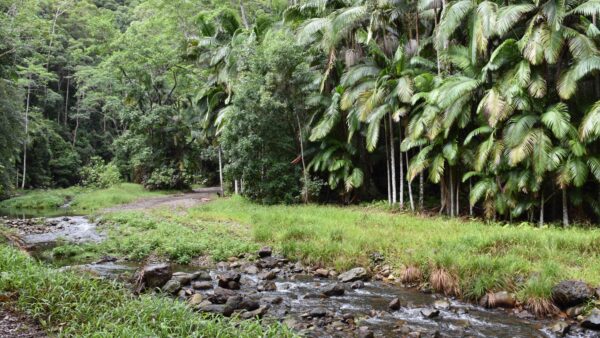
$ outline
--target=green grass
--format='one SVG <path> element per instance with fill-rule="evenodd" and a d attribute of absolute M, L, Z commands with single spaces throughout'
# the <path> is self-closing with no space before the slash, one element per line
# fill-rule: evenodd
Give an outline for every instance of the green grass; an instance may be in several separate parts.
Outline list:
<path fill-rule="evenodd" d="M 192 258 L 203 255 L 209 255 L 216 260 L 223 260 L 229 257 L 257 250 L 259 245 L 252 242 L 249 230 L 245 227 L 241 227 L 234 224 L 224 224 L 220 222 L 200 221 L 189 220 L 168 210 L 156 210 L 151 214 L 133 211 L 113 213 L 103 216 L 109 236 L 108 240 L 95 246 L 94 250 L 103 254 L 109 253 L 114 255 L 127 256 L 132 259 L 140 260 L 151 254 L 166 257 L 178 263 L 185 264 L 189 263 Z"/>
<path fill-rule="evenodd" d="M 145 295 L 135 297 L 121 285 L 116 283 L 68 272 L 61 272 L 44 267 L 22 253 L 4 244 L 0 244 L 0 292 L 6 296 L 15 295 L 14 304 L 17 308 L 39 322 L 43 328 L 52 334 L 60 336 L 103 337 L 186 337 L 190 336 L 223 337 L 292 337 L 291 331 L 280 325 L 264 326 L 258 321 L 241 321 L 219 317 L 204 317 L 194 312 L 183 303 L 166 297 Z"/>
<path fill-rule="evenodd" d="M 91 213 L 101 209 L 121 204 L 129 203 L 142 198 L 161 196 L 166 192 L 157 192 L 145 190 L 141 185 L 130 183 L 122 183 L 105 189 L 92 189 L 77 187 L 72 187 L 64 189 L 41 190 L 25 191 L 22 195 L 6 200 L 0 202 L 0 209 L 4 209 L 17 212 L 22 210 L 30 213 L 41 212 L 51 212 L 71 200 L 71 206 L 69 211 L 73 213 Z"/>
<path fill-rule="evenodd" d="M 517 293 L 521 300 L 549 298 L 552 286 L 558 281 L 568 279 L 582 279 L 594 285 L 600 285 L 600 229 L 585 229 L 537 228 L 527 225 L 515 226 L 492 224 L 466 220 L 422 217 L 406 214 L 392 213 L 379 207 L 344 207 L 311 205 L 307 206 L 263 206 L 254 204 L 239 198 L 219 200 L 191 209 L 187 215 L 188 219 L 198 221 L 233 222 L 247 225 L 251 229 L 253 241 L 271 244 L 291 258 L 314 264 L 319 263 L 341 270 L 369 264 L 369 255 L 374 252 L 384 253 L 387 262 L 397 269 L 396 276 L 406 267 L 418 267 L 426 280 L 443 275 L 446 280 L 457 282 L 460 295 L 469 299 L 477 299 L 489 291 L 509 290 Z"/>

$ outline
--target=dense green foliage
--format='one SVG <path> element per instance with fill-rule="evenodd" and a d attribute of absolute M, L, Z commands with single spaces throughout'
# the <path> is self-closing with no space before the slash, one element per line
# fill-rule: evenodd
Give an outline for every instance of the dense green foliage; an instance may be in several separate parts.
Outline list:
<path fill-rule="evenodd" d="M 59 336 L 100 337 L 151 337 L 187 336 L 226 337 L 293 337 L 292 333 L 282 325 L 276 324 L 266 327 L 257 321 L 239 321 L 222 318 L 205 318 L 195 312 L 184 303 L 167 297 L 147 295 L 134 296 L 120 284 L 100 279 L 93 279 L 79 273 L 58 271 L 44 267 L 23 253 L 4 244 L 0 244 L 0 268 L 2 272 L 0 279 L 0 293 L 8 295 L 17 290 L 19 297 L 15 301 L 17 306 L 42 324 L 44 328 Z"/>
<path fill-rule="evenodd" d="M 148 189 L 185 188 L 195 183 L 217 184 L 220 158 L 227 186 L 264 203 L 307 201 L 316 198 L 346 202 L 382 198 L 387 192 L 389 203 L 414 210 L 429 208 L 454 216 L 468 213 L 492 219 L 537 221 L 588 222 L 599 218 L 600 162 L 598 147 L 600 108 L 600 31 L 597 23 L 600 7 L 597 0 L 541 1 L 425 1 L 307 0 L 289 4 L 285 1 L 71 1 L 48 0 L 44 1 L 0 2 L 0 66 L 3 128 L 0 173 L 3 194 L 13 187 L 67 186 L 81 181 L 80 168 L 97 156 L 114 164 L 125 180 L 144 184 Z"/>

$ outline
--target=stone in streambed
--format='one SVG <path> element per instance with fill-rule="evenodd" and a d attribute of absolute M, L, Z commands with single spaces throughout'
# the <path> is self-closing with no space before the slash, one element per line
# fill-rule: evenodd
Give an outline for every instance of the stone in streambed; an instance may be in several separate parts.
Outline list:
<path fill-rule="evenodd" d="M 272 281 L 266 281 L 258 285 L 257 290 L 260 291 L 276 291 L 277 289 L 277 288 L 276 284 Z"/>
<path fill-rule="evenodd" d="M 239 273 L 231 272 L 225 272 L 218 275 L 218 286 L 227 289 L 236 290 L 240 289 L 240 285 L 239 283 L 241 276 Z"/>
<path fill-rule="evenodd" d="M 358 335 L 356 335 L 360 338 L 374 338 L 374 332 L 368 329 L 368 327 L 363 327 L 365 326 L 361 327 L 360 327 L 358 331 Z"/>
<path fill-rule="evenodd" d="M 365 285 L 364 282 L 360 281 L 355 281 L 357 282 L 353 282 L 350 287 L 352 288 L 350 289 L 359 289 L 364 288 Z"/>
<path fill-rule="evenodd" d="M 327 315 L 327 311 L 325 309 L 321 308 L 314 308 L 316 309 L 312 309 L 308 314 L 308 317 L 315 318 L 319 318 L 324 317 Z"/>
<path fill-rule="evenodd" d="M 364 280 L 368 278 L 368 274 L 366 270 L 366 269 L 359 267 L 350 270 L 343 273 L 338 276 L 338 280 L 342 282 L 352 282 L 360 280 Z"/>
<path fill-rule="evenodd" d="M 183 285 L 189 284 L 192 280 L 194 277 L 194 275 L 190 273 L 182 272 L 175 272 L 174 274 L 173 272 L 172 278 L 177 280 Z"/>
<path fill-rule="evenodd" d="M 569 280 L 565 281 L 562 281 L 552 288 L 552 299 L 560 308 L 566 308 L 584 303 L 594 297 L 594 292 L 585 282 L 577 280 Z"/>
<path fill-rule="evenodd" d="M 258 251 L 258 256 L 261 258 L 270 257 L 272 254 L 272 248 L 267 246 L 263 247 Z"/>
<path fill-rule="evenodd" d="M 321 268 L 314 270 L 314 275 L 317 277 L 323 278 L 327 278 L 329 275 L 329 270 Z"/>
<path fill-rule="evenodd" d="M 228 299 L 229 298 L 237 295 L 237 293 L 236 292 L 229 289 L 221 288 L 222 287 L 218 287 L 214 289 L 213 294 L 208 296 L 208 300 L 212 303 L 217 304 L 225 304 Z"/>
<path fill-rule="evenodd" d="M 420 312 L 424 317 L 429 318 L 434 318 L 438 316 L 439 316 L 440 311 L 435 309 L 422 309 Z"/>
<path fill-rule="evenodd" d="M 201 290 L 212 289 L 213 286 L 211 281 L 195 281 L 193 282 L 192 283 L 192 288 L 197 290 Z"/>
<path fill-rule="evenodd" d="M 582 321 L 581 326 L 588 329 L 595 330 L 600 330 L 600 310 L 598 309 L 593 309 L 589 315 Z"/>
<path fill-rule="evenodd" d="M 192 274 L 192 280 L 196 281 L 200 280 L 201 281 L 209 281 L 212 279 L 209 272 L 207 271 L 197 271 Z"/>
<path fill-rule="evenodd" d="M 192 295 L 192 296 L 188 301 L 189 305 L 192 306 L 196 306 L 200 304 L 204 300 L 202 295 L 197 293 L 196 293 Z"/>
<path fill-rule="evenodd" d="M 225 305 L 219 304 L 204 303 L 197 307 L 200 312 L 218 314 L 223 314 L 225 310 Z"/>
<path fill-rule="evenodd" d="M 259 271 L 258 267 L 255 265 L 249 265 L 244 267 L 244 271 L 247 275 L 248 274 L 254 275 L 258 273 Z"/>
<path fill-rule="evenodd" d="M 388 308 L 393 311 L 395 311 L 399 310 L 401 306 L 400 300 L 399 298 L 395 298 L 388 304 Z"/>
<path fill-rule="evenodd" d="M 172 273 L 169 265 L 165 263 L 166 264 L 156 264 L 145 266 L 142 270 L 141 275 L 142 273 L 141 281 L 146 288 L 159 288 L 163 286 L 171 279 Z"/>
<path fill-rule="evenodd" d="M 321 293 L 325 296 L 327 297 L 336 296 L 343 296 L 345 292 L 345 288 L 342 285 L 338 284 L 330 284 L 322 289 Z"/>
<path fill-rule="evenodd" d="M 570 327 L 571 328 L 569 324 L 563 321 L 559 321 L 555 323 L 550 327 L 550 331 L 560 336 L 562 336 L 566 334 L 570 331 Z"/>
<path fill-rule="evenodd" d="M 569 318 L 575 318 L 577 317 L 583 313 L 585 309 L 585 306 L 574 306 L 576 307 L 571 307 L 566 310 L 565 312 Z"/>
<path fill-rule="evenodd" d="M 273 270 L 268 270 L 270 271 L 264 271 L 258 274 L 258 278 L 264 280 L 272 280 L 276 278 L 277 277 L 277 273 Z"/>
<path fill-rule="evenodd" d="M 516 299 L 513 294 L 509 293 L 506 291 L 500 291 L 500 292 L 485 294 L 480 300 L 480 305 L 485 307 L 492 308 L 498 307 L 507 308 L 512 308 L 516 306 Z"/>
<path fill-rule="evenodd" d="M 256 317 L 260 318 L 266 314 L 268 310 L 269 306 L 263 305 L 258 308 L 254 310 L 244 312 L 240 315 L 242 319 L 247 319 L 256 318 Z"/>
<path fill-rule="evenodd" d="M 181 283 L 176 279 L 171 279 L 162 287 L 162 291 L 166 293 L 174 294 L 178 292 L 181 288 Z"/>
<path fill-rule="evenodd" d="M 434 303 L 434 308 L 440 310 L 447 310 L 449 309 L 451 304 L 446 300 L 436 300 Z"/>

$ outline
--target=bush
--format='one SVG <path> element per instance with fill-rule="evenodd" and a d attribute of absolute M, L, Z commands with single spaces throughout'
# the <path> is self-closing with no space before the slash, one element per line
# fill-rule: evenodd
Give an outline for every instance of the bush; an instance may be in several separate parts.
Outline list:
<path fill-rule="evenodd" d="M 183 171 L 170 167 L 161 167 L 152 171 L 149 177 L 144 180 L 143 184 L 145 188 L 153 190 L 162 189 L 177 189 L 186 188 L 190 186 L 192 182 L 192 176 Z"/>
<path fill-rule="evenodd" d="M 81 185 L 88 187 L 103 188 L 107 188 L 121 182 L 121 177 L 118 168 L 112 163 L 107 164 L 99 157 L 95 156 L 90 159 L 90 163 L 82 168 L 80 173 L 81 177 Z"/>

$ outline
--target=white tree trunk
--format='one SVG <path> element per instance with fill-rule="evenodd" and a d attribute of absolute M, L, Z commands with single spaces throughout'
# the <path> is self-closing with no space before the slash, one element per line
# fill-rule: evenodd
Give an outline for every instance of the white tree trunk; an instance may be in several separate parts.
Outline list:
<path fill-rule="evenodd" d="M 238 188 L 238 180 L 236 180 L 238 179 L 234 180 L 234 189 L 236 196 L 239 193 Z"/>
<path fill-rule="evenodd" d="M 567 191 L 566 186 L 563 190 L 562 188 L 562 198 L 563 218 L 563 226 L 565 227 L 569 227 L 568 205 L 567 195 Z"/>
<path fill-rule="evenodd" d="M 450 210 L 450 217 L 453 217 L 454 215 L 454 191 L 453 178 L 452 169 L 450 166 L 449 171 L 449 188 L 450 206 L 449 204 Z"/>
<path fill-rule="evenodd" d="M 390 166 L 390 162 L 388 144 L 388 137 L 389 132 L 388 131 L 387 122 L 384 122 L 385 138 L 385 149 L 386 157 L 385 155 L 386 161 L 387 185 L 388 204 L 392 204 L 391 191 L 391 179 Z"/>
<path fill-rule="evenodd" d="M 223 177 L 223 171 L 222 160 L 221 147 L 219 146 L 218 150 L 219 168 L 220 189 L 220 194 L 222 198 L 224 196 Z"/>
<path fill-rule="evenodd" d="M 411 208 L 411 212 L 415 210 L 414 200 L 413 199 L 412 186 L 411 182 L 407 182 L 408 188 L 409 199 Z M 408 152 L 406 152 L 405 155 L 406 163 L 407 168 L 408 166 L 408 160 L 409 160 L 408 156 Z"/>
<path fill-rule="evenodd" d="M 26 174 L 27 164 L 26 166 L 27 154 L 28 132 L 28 113 L 30 105 L 31 83 L 31 75 L 29 75 L 29 81 L 28 85 L 26 102 L 25 119 L 25 139 L 23 147 L 23 167 L 22 178 L 21 189 L 25 189 Z"/>
<path fill-rule="evenodd" d="M 544 224 L 544 195 L 543 190 L 541 191 L 540 206 L 539 225 L 539 227 L 542 227 Z"/>
<path fill-rule="evenodd" d="M 402 136 L 402 124 L 400 121 L 399 128 L 399 139 L 398 143 L 399 145 L 398 149 L 399 155 L 399 185 L 400 183 L 399 192 L 399 198 L 400 208 L 404 210 L 404 182 L 405 178 L 404 171 L 403 158 L 401 150 Z M 412 196 L 410 196 L 411 200 L 411 209 L 413 209 L 412 200 Z"/>
<path fill-rule="evenodd" d="M 299 139 L 301 155 L 301 159 L 303 168 L 304 186 L 303 198 L 305 203 L 308 203 L 308 175 L 306 166 L 305 162 L 303 144 L 303 139 L 302 128 L 299 117 L 297 112 L 295 113 L 298 126 Z"/>
<path fill-rule="evenodd" d="M 393 129 L 392 118 L 390 114 L 388 114 L 389 128 L 389 132 L 390 140 L 389 138 L 390 146 L 391 179 L 392 191 L 392 204 L 396 205 L 397 201 L 397 192 L 396 188 L 397 184 L 396 179 L 395 154 L 393 138 L 394 134 Z"/>

